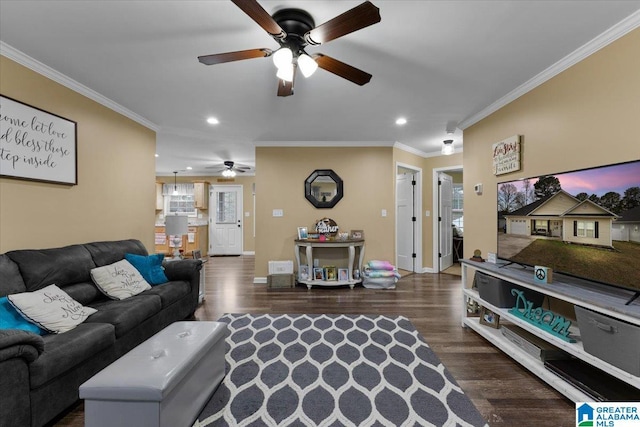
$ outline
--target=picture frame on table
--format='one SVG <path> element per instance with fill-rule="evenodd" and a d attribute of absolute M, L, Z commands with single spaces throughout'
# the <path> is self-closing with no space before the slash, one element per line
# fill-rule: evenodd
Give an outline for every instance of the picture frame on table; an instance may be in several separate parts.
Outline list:
<path fill-rule="evenodd" d="M 353 240 L 364 240 L 364 231 L 362 230 L 351 230 L 350 233 L 350 238 Z"/>
<path fill-rule="evenodd" d="M 304 240 L 308 239 L 309 235 L 308 234 L 308 228 L 306 227 L 298 227 L 297 229 L 298 235 L 298 239 L 300 240 Z"/>
<path fill-rule="evenodd" d="M 324 267 L 325 280 L 330 281 L 334 281 L 338 280 L 337 273 L 337 268 L 334 266 L 326 266 L 328 267 Z"/>
<path fill-rule="evenodd" d="M 338 271 L 338 280 L 344 282 L 348 281 L 349 279 L 348 269 L 346 268 L 339 268 Z"/>
<path fill-rule="evenodd" d="M 202 256 L 201 255 L 201 250 L 194 250 L 192 251 L 193 259 L 199 260 Z"/>
<path fill-rule="evenodd" d="M 305 265 L 300 265 L 299 276 L 299 280 L 308 280 L 309 278 L 309 270 L 308 265 L 304 264 Z"/>
<path fill-rule="evenodd" d="M 314 280 L 320 280 L 324 281 L 325 279 L 325 277 L 324 268 L 314 268 L 313 271 L 314 276 Z"/>
<path fill-rule="evenodd" d="M 483 325 L 498 329 L 499 327 L 499 323 L 500 315 L 494 312 L 483 306 L 480 309 L 479 323 Z"/>

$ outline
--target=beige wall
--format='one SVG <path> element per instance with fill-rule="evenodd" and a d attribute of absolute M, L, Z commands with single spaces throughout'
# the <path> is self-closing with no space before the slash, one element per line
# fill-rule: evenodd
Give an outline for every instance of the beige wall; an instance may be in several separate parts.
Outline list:
<path fill-rule="evenodd" d="M 153 250 L 153 232 L 155 201 L 155 132 L 103 106 L 0 55 L 0 92 L 4 95 L 77 122 L 78 154 L 78 186 L 69 186 L 0 178 L 0 252 L 24 248 L 45 248 L 92 241 L 139 238 L 149 250 Z"/>
<path fill-rule="evenodd" d="M 241 185 L 243 188 L 243 219 L 244 223 L 243 234 L 243 252 L 255 252 L 254 208 L 253 193 L 253 186 L 255 182 L 255 176 L 242 176 L 239 174 L 232 180 L 224 179 L 218 176 L 177 176 L 176 181 L 179 183 L 191 183 L 195 181 L 205 181 L 210 183 L 210 185 Z M 170 183 L 174 182 L 174 176 L 159 176 L 155 178 L 157 182 Z M 208 216 L 211 212 L 203 211 L 203 214 Z M 250 213 L 247 218 L 246 213 Z"/>
<path fill-rule="evenodd" d="M 426 158 L 392 147 L 333 148 L 305 147 L 257 147 L 256 152 L 256 215 L 257 221 L 255 277 L 266 277 L 268 270 L 268 260 L 294 260 L 293 243 L 299 226 L 311 227 L 315 221 L 326 216 L 335 220 L 342 230 L 361 229 L 365 230 L 366 246 L 365 260 L 380 259 L 395 262 L 395 170 L 398 163 L 422 170 L 422 205 L 423 269 L 433 269 L 433 170 L 462 165 L 462 154 Z M 317 209 L 304 198 L 304 180 L 316 169 L 333 169 L 344 181 L 344 198 L 332 209 Z M 284 216 L 280 218 L 272 216 L 273 209 L 284 209 Z M 381 210 L 386 208 L 387 216 L 382 218 Z M 425 210 L 430 210 L 430 217 L 425 217 Z"/>
<path fill-rule="evenodd" d="M 465 257 L 470 257 L 475 248 L 481 249 L 485 258 L 487 251 L 496 251 L 496 182 L 640 159 L 640 129 L 638 125 L 640 110 L 640 58 L 637 51 L 640 44 L 640 28 L 623 37 L 521 97 L 464 131 L 464 171 L 465 213 Z M 522 135 L 522 170 L 497 177 L 491 174 L 491 144 L 517 134 Z M 480 197 L 473 192 L 473 184 L 484 183 L 484 192 Z"/>
<path fill-rule="evenodd" d="M 273 147 L 256 147 L 256 258 L 255 277 L 267 277 L 269 260 L 294 260 L 293 248 L 298 226 L 312 227 L 315 221 L 325 217 L 334 218 L 341 230 L 361 229 L 365 231 L 366 247 L 365 260 L 375 259 L 394 260 L 394 230 L 395 224 L 393 147 L 343 148 L 325 148 L 311 147 L 295 148 Z M 316 169 L 333 169 L 344 181 L 344 197 L 333 209 L 317 209 L 304 198 L 304 181 Z M 272 217 L 273 209 L 283 209 L 284 217 Z M 381 209 L 387 209 L 387 217 L 381 217 Z"/>

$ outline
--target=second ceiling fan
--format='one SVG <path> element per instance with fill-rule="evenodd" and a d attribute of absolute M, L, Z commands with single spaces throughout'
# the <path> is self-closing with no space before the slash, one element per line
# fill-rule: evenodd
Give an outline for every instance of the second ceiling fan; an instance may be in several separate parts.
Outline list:
<path fill-rule="evenodd" d="M 273 56 L 278 70 L 278 96 L 292 96 L 296 72 L 298 67 L 305 77 L 310 76 L 319 67 L 359 85 L 363 85 L 369 82 L 372 76 L 365 72 L 331 57 L 318 53 L 309 56 L 305 50 L 308 45 L 317 46 L 379 22 L 381 18 L 378 8 L 368 1 L 316 27 L 313 18 L 305 10 L 288 8 L 279 10 L 271 16 L 254 0 L 230 0 L 235 4 L 278 42 L 280 48 L 275 51 L 267 48 L 254 49 L 201 56 L 197 60 L 206 65 L 211 65 L 240 60 Z"/>

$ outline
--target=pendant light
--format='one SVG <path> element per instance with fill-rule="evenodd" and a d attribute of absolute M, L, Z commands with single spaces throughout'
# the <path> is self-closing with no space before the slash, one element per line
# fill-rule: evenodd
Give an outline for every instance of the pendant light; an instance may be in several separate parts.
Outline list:
<path fill-rule="evenodd" d="M 177 171 L 174 171 L 174 190 L 172 194 L 172 195 L 176 196 L 178 195 L 177 184 Z"/>

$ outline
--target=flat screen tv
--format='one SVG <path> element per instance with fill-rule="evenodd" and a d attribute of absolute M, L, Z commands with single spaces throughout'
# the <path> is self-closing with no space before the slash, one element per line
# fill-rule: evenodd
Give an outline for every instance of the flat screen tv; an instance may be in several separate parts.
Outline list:
<path fill-rule="evenodd" d="M 586 169 L 549 174 L 499 183 L 497 187 L 498 233 L 497 258 L 525 266 L 541 265 L 553 268 L 554 272 L 561 273 L 628 290 L 638 298 L 640 290 L 640 160 Z"/>

